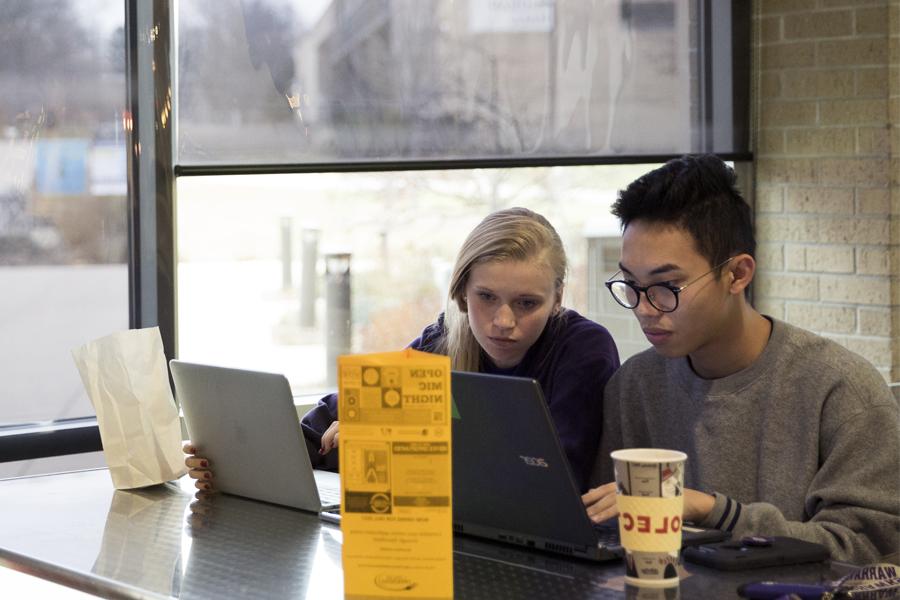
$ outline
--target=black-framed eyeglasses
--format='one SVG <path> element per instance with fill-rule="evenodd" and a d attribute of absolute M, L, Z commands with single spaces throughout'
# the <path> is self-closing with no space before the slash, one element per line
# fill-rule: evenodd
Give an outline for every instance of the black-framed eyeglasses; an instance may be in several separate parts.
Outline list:
<path fill-rule="evenodd" d="M 614 278 L 620 274 L 621 270 L 612 276 L 605 284 L 618 304 L 628 309 L 633 309 L 637 307 L 643 292 L 651 306 L 662 312 L 672 312 L 678 308 L 679 302 L 679 296 L 681 292 L 698 281 L 731 261 L 735 257 L 731 257 L 684 285 L 679 287 L 666 283 L 653 284 L 648 286 L 639 286 L 634 283 Z"/>

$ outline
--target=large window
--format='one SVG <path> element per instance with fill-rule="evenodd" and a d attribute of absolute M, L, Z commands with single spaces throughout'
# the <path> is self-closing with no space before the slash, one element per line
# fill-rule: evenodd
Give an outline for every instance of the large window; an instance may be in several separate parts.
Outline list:
<path fill-rule="evenodd" d="M 124 6 L 118 1 L 51 0 L 36 2 L 14 0 L 0 3 L 0 165 L 0 345 L 0 376 L 4 390 L 0 397 L 0 426 L 94 415 L 69 353 L 70 349 L 111 331 L 129 328 L 128 308 L 125 149 L 123 122 L 125 96 Z"/>

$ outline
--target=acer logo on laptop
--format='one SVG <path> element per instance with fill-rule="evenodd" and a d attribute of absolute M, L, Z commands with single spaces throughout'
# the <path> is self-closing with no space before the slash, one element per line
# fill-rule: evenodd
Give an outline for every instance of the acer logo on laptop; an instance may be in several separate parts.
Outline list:
<path fill-rule="evenodd" d="M 526 465 L 534 467 L 538 467 L 549 468 L 548 464 L 544 458 L 536 457 L 532 457 L 520 455 L 519 457 L 524 461 Z"/>

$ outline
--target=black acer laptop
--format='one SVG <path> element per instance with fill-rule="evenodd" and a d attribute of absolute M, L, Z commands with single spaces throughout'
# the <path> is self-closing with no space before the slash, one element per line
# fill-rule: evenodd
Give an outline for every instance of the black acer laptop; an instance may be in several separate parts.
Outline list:
<path fill-rule="evenodd" d="M 624 554 L 618 539 L 618 527 L 615 521 L 596 526 L 588 518 L 569 465 L 560 443 L 539 384 L 533 379 L 453 371 L 451 376 L 452 394 L 455 406 L 452 435 L 454 528 L 456 532 L 596 561 L 616 559 Z M 694 545 L 727 539 L 728 533 L 716 530 L 689 530 L 685 527 L 683 531 L 683 545 Z"/>

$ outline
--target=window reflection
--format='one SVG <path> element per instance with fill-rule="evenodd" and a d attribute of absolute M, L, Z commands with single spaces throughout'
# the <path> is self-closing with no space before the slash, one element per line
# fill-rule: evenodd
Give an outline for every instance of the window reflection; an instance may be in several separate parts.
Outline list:
<path fill-rule="evenodd" d="M 49 0 L 40 2 L 12 1 L 0 3 L 0 152 L 0 302 L 0 374 L 5 390 L 0 396 L 0 425 L 86 416 L 93 414 L 68 350 L 111 331 L 128 327 L 126 188 L 123 121 L 125 97 L 124 4 L 110 0 Z"/>
<path fill-rule="evenodd" d="M 207 0 L 179 4 L 179 164 L 287 162 L 576 155 L 663 154 L 696 150 L 700 141 L 697 19 L 690 3 L 675 1 L 623 0 L 619 2 L 583 2 L 579 0 L 535 0 L 524 2 L 425 0 L 409 2 L 386 0 L 283 1 L 270 0 Z"/>
<path fill-rule="evenodd" d="M 488 212 L 510 206 L 527 206 L 547 216 L 562 236 L 571 263 L 564 303 L 611 329 L 623 358 L 648 346 L 631 316 L 612 301 L 602 284 L 617 268 L 620 228 L 608 209 L 618 190 L 651 166 L 624 166 L 535 168 L 452 171 L 193 177 L 178 178 L 178 356 L 188 360 L 287 373 L 295 393 L 320 392 L 335 384 L 327 376 L 336 353 L 385 351 L 403 348 L 443 311 L 453 259 L 465 236 Z"/>

